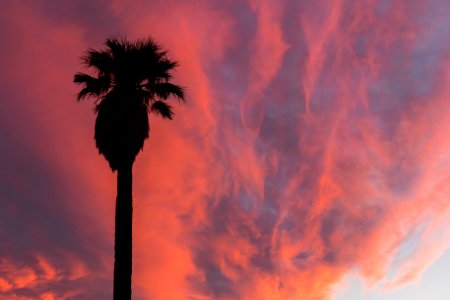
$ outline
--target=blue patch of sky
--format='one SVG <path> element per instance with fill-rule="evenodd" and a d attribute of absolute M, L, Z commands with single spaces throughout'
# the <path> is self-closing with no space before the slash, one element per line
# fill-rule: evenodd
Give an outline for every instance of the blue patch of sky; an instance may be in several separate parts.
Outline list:
<path fill-rule="evenodd" d="M 354 276 L 349 276 L 346 280 L 348 284 L 347 288 L 339 292 L 332 300 L 400 300 L 404 299 L 413 300 L 446 300 L 450 299 L 450 286 L 448 283 L 448 278 L 450 278 L 450 250 L 447 250 L 443 255 L 430 266 L 422 275 L 419 281 L 405 285 L 389 291 L 383 291 L 379 289 L 374 289 L 367 291 L 364 290 L 362 280 Z"/>

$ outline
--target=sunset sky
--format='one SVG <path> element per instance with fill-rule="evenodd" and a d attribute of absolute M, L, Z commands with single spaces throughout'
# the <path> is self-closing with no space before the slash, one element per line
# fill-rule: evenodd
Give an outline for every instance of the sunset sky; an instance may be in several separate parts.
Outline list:
<path fill-rule="evenodd" d="M 151 135 L 134 166 L 133 300 L 450 300 L 450 1 L 446 0 L 117 0 L 1 0 L 0 11 L 0 300 L 104 300 L 112 298 L 114 217 L 116 177 L 95 147 L 93 101 L 76 102 L 77 86 L 72 82 L 75 72 L 84 71 L 80 58 L 89 47 L 99 49 L 107 37 L 130 39 L 152 37 L 169 51 L 169 57 L 180 62 L 172 82 L 186 87 L 186 105 L 174 104 L 175 118 L 170 122 L 151 114 Z"/>

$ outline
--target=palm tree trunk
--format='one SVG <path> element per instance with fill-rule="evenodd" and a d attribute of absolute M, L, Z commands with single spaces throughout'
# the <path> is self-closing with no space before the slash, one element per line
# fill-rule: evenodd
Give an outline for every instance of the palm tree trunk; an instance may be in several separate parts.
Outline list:
<path fill-rule="evenodd" d="M 115 226 L 115 250 L 114 273 L 114 300 L 131 300 L 131 286 L 132 264 L 132 163 L 118 169 L 117 182 L 117 196 L 116 203 Z"/>

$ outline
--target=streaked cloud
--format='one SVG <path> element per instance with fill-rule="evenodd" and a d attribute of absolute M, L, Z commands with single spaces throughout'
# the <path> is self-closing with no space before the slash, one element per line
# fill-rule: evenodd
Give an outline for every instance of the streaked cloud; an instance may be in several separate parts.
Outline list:
<path fill-rule="evenodd" d="M 80 69 L 79 59 L 85 48 L 98 48 L 107 36 L 141 37 L 150 35 L 170 50 L 169 55 L 181 63 L 174 80 L 187 88 L 188 105 L 176 106 L 176 118 L 170 123 L 151 116 L 151 136 L 136 162 L 134 188 L 134 253 L 133 294 L 135 299 L 331 299 L 338 285 L 349 272 L 357 272 L 367 285 L 389 290 L 416 280 L 449 246 L 450 142 L 447 129 L 450 125 L 450 44 L 446 35 L 450 29 L 447 13 L 450 9 L 446 1 L 317 1 L 139 1 L 129 2 L 116 0 L 61 4 L 51 1 L 21 2 L 7 1 L 1 6 L 0 91 L 3 106 L 0 116 L 0 299 L 108 299 L 112 292 L 113 227 L 115 178 L 94 148 L 92 104 L 75 102 L 76 87 L 71 82 L 73 74 Z"/>

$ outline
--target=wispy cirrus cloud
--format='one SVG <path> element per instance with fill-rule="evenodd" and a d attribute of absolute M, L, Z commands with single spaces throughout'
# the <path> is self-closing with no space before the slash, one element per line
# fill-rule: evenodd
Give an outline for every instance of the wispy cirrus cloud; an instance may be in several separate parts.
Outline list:
<path fill-rule="evenodd" d="M 75 104 L 76 87 L 70 81 L 79 67 L 79 57 L 87 47 L 98 47 L 107 36 L 141 37 L 151 35 L 169 49 L 169 55 L 181 63 L 174 80 L 187 87 L 188 104 L 176 107 L 176 119 L 170 123 L 151 117 L 151 136 L 135 167 L 135 216 L 133 294 L 136 299 L 331 299 L 335 287 L 349 271 L 357 270 L 368 284 L 392 288 L 412 281 L 449 246 L 449 168 L 448 115 L 450 45 L 444 37 L 450 26 L 445 13 L 449 7 L 445 1 L 367 1 L 363 4 L 352 1 L 260 1 L 202 1 L 104 2 L 100 1 L 59 6 L 47 0 L 28 6 L 10 1 L 3 5 L 1 35 L 5 42 L 1 48 L 2 71 L 0 93 L 6 109 L 1 111 L 0 132 L 2 149 L 0 236 L 9 242 L 0 244 L 0 299 L 96 299 L 111 298 L 114 178 L 92 143 L 93 117 L 88 104 Z"/>

